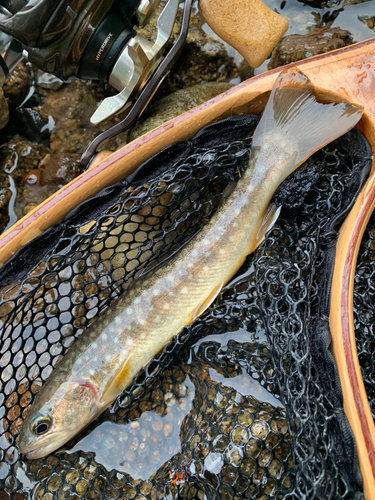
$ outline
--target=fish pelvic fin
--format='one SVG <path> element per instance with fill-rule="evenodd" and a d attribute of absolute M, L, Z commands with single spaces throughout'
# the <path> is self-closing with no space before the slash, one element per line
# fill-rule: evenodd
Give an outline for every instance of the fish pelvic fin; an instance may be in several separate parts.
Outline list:
<path fill-rule="evenodd" d="M 289 174 L 316 151 L 347 132 L 356 125 L 363 113 L 363 109 L 347 102 L 337 102 L 326 103 L 318 102 L 314 93 L 313 85 L 306 75 L 296 68 L 292 68 L 281 72 L 274 84 L 270 97 L 253 137 L 253 145 L 261 150 L 262 146 L 267 138 L 269 143 L 277 143 L 280 150 L 284 146 L 291 149 L 293 159 L 285 169 L 285 175 L 281 176 L 280 182 L 286 178 Z"/>
<path fill-rule="evenodd" d="M 211 291 L 208 297 L 201 302 L 196 309 L 191 315 L 188 321 L 186 326 L 190 325 L 195 319 L 203 314 L 209 307 L 214 301 L 217 297 L 222 289 L 224 284 L 220 282 L 220 284 L 214 286 L 214 287 Z"/>
<path fill-rule="evenodd" d="M 122 368 L 110 382 L 107 387 L 105 392 L 102 397 L 103 405 L 107 406 L 113 402 L 122 391 L 125 388 L 129 385 L 130 379 L 129 381 L 130 365 L 130 357 L 125 362 Z"/>
<path fill-rule="evenodd" d="M 257 232 L 256 236 L 251 243 L 253 245 L 249 249 L 249 254 L 253 252 L 263 241 L 267 232 L 273 227 L 277 220 L 281 211 L 281 206 L 277 206 L 271 202 L 268 207 L 263 217 L 260 225 Z"/>

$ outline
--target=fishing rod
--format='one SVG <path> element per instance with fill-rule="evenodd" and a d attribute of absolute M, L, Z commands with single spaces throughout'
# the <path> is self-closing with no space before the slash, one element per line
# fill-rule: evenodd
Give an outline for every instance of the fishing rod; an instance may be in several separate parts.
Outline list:
<path fill-rule="evenodd" d="M 188 33 L 190 15 L 194 0 L 124 0 L 0 0 L 0 86 L 4 82 L 16 65 L 25 58 L 44 71 L 53 74 L 65 82 L 75 78 L 101 81 L 114 87 L 118 93 L 103 100 L 91 118 L 91 123 L 98 124 L 120 112 L 126 114 L 124 119 L 95 138 L 80 159 L 81 165 L 87 168 L 101 143 L 127 129 L 143 111 L 181 53 Z M 288 25 L 286 19 L 269 9 L 259 0 L 237 0 L 233 15 L 233 8 L 228 0 L 200 0 L 199 8 L 205 19 L 215 32 L 241 53 L 254 66 L 261 64 L 285 32 Z M 139 28 L 146 27 L 153 15 L 157 15 L 155 39 L 151 40 L 139 33 Z M 240 39 L 237 28 L 240 22 L 242 30 Z M 253 25 L 248 28 L 246 19 Z"/>

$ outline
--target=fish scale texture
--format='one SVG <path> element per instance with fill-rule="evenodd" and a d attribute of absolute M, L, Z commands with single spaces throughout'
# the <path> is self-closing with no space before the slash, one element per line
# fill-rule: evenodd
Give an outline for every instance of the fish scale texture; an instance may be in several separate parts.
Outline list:
<path fill-rule="evenodd" d="M 343 408 L 336 368 L 328 349 L 329 286 L 338 226 L 350 207 L 370 167 L 370 148 L 356 129 L 320 151 L 279 188 L 273 200 L 284 207 L 275 226 L 206 313 L 172 340 L 106 412 L 62 449 L 40 460 L 23 461 L 17 450 L 17 436 L 28 407 L 57 362 L 87 325 L 119 295 L 135 277 L 151 270 L 190 239 L 217 208 L 226 185 L 242 174 L 250 153 L 251 133 L 259 119 L 246 116 L 232 118 L 205 128 L 190 141 L 170 146 L 128 178 L 79 207 L 60 224 L 27 246 L 0 271 L 0 318 L 2 323 L 0 335 L 0 499 L 173 499 L 212 499 L 273 498 L 342 499 L 363 498 L 354 442 Z"/>

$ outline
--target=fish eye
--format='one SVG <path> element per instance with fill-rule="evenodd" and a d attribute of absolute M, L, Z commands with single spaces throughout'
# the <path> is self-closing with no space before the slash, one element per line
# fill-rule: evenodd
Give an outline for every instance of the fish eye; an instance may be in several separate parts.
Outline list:
<path fill-rule="evenodd" d="M 45 434 L 51 427 L 52 422 L 50 418 L 46 416 L 39 416 L 34 419 L 31 426 L 31 431 L 35 434 L 39 436 Z"/>

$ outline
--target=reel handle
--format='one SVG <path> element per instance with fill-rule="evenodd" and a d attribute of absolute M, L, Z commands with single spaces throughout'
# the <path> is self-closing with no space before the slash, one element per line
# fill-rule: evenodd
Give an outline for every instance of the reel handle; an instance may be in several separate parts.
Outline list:
<path fill-rule="evenodd" d="M 267 58 L 288 29 L 288 23 L 287 19 L 270 9 L 260 0 L 199 0 L 199 10 L 207 24 L 214 30 L 216 34 L 233 47 L 242 55 L 253 68 L 259 67 Z"/>

